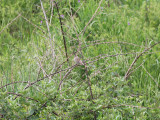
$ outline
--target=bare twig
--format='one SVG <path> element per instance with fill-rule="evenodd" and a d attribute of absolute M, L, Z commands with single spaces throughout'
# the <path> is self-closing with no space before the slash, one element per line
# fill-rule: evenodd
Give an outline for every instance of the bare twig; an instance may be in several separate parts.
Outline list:
<path fill-rule="evenodd" d="M 118 105 L 113 105 L 103 106 L 99 109 L 97 110 L 108 108 L 121 107 L 123 106 L 128 107 L 136 108 L 143 109 L 160 109 L 160 107 L 157 107 L 153 108 L 149 107 L 137 106 L 131 105 L 122 104 Z"/>
<path fill-rule="evenodd" d="M 0 87 L 0 89 L 1 89 L 10 85 L 20 83 L 28 83 L 30 81 L 19 81 L 15 82 L 9 83 L 5 85 Z"/>
<path fill-rule="evenodd" d="M 77 85 L 79 85 L 77 84 L 84 80 L 80 79 L 79 81 L 75 83 L 72 87 L 69 88 L 65 91 L 61 92 L 64 93 L 72 89 L 73 89 L 74 86 L 75 87 Z"/>
<path fill-rule="evenodd" d="M 135 71 L 143 65 L 145 61 L 143 61 L 138 67 L 131 71 L 128 75 L 129 75 Z"/>
<path fill-rule="evenodd" d="M 38 82 L 43 80 L 51 76 L 51 77 L 59 73 L 67 70 L 72 69 L 72 67 L 74 67 L 75 65 L 68 68 L 58 71 L 55 72 L 44 77 L 35 81 L 30 83 L 30 85 L 26 86 L 25 89 L 26 89 Z"/>
<path fill-rule="evenodd" d="M 95 62 L 101 59 L 103 59 L 109 57 L 114 57 L 123 55 L 127 55 L 132 54 L 130 55 L 134 54 L 138 54 L 136 53 L 132 52 L 134 53 L 127 53 L 121 54 L 109 55 L 105 55 L 105 53 L 102 57 L 102 54 L 90 59 L 90 60 L 95 59 L 92 61 L 87 62 L 87 64 Z M 88 58 L 87 61 L 89 60 Z M 96 58 L 97 58 L 97 59 L 96 60 Z"/>
<path fill-rule="evenodd" d="M 55 58 L 54 45 L 53 46 L 54 38 L 53 36 L 53 41 L 52 43 L 51 33 L 50 32 L 48 20 L 44 9 L 42 1 L 40 0 L 41 6 L 45 19 L 48 32 L 49 36 L 50 44 L 52 50 L 52 54 L 53 60 Z"/>
<path fill-rule="evenodd" d="M 153 77 L 146 69 L 143 65 L 142 67 L 150 77 L 156 84 L 158 87 L 158 83 Z"/>
<path fill-rule="evenodd" d="M 75 66 L 78 66 L 76 65 L 72 66 L 69 70 L 65 75 L 61 81 L 60 82 L 58 90 L 60 89 L 63 81 L 69 74 L 73 69 L 74 67 L 75 69 Z"/>
<path fill-rule="evenodd" d="M 155 46 L 160 43 L 160 41 L 154 44 L 150 47 L 146 49 L 141 53 L 137 56 L 136 56 L 134 60 L 130 66 L 127 72 L 126 73 L 124 78 L 127 80 L 130 75 L 130 73 L 129 75 L 130 71 L 138 59 L 146 52 Z"/>
<path fill-rule="evenodd" d="M 103 73 L 100 71 L 104 71 L 112 67 L 119 62 L 116 62 L 118 61 L 114 62 L 115 63 L 111 64 L 107 67 L 103 69 L 100 69 L 104 67 L 103 65 L 99 70 L 98 70 L 91 74 L 92 77 L 97 75 L 98 74 Z"/>
<path fill-rule="evenodd" d="M 41 28 L 33 23 L 25 17 L 22 15 L 21 16 L 22 18 L 35 27 L 42 31 L 42 33 L 46 34 L 46 32 Z"/>
<path fill-rule="evenodd" d="M 95 12 L 87 24 L 79 34 L 80 35 L 83 31 L 83 35 L 85 31 L 88 26 L 95 17 L 98 11 L 103 0 L 101 0 L 99 3 L 99 5 L 96 10 Z"/>
<path fill-rule="evenodd" d="M 81 83 L 81 84 L 74 93 L 73 97 L 74 96 L 75 96 L 78 90 L 82 87 L 83 83 L 87 82 L 86 81 L 86 80 Z"/>
<path fill-rule="evenodd" d="M 27 99 L 33 100 L 37 102 L 39 102 L 39 101 L 29 97 L 24 97 L 23 95 L 12 92 L 7 92 L 7 94 L 12 94 L 18 96 L 20 96 Z"/>
<path fill-rule="evenodd" d="M 143 47 L 132 43 L 124 42 L 115 41 L 109 42 L 101 42 L 97 41 L 93 41 L 92 40 L 93 44 L 87 45 L 81 49 L 88 48 L 90 46 L 98 45 L 103 44 L 109 44 L 114 43 L 123 44 L 134 45 L 132 46 Z"/>
<path fill-rule="evenodd" d="M 46 72 L 43 67 L 41 60 L 38 58 L 39 62 L 37 60 L 38 65 L 41 69 L 42 71 L 44 76 L 48 76 Z M 51 82 L 51 75 L 49 78 Z"/>
<path fill-rule="evenodd" d="M 22 15 L 20 14 L 16 17 L 9 23 L 0 31 L 0 34 L 10 25 L 17 19 Z"/>
<path fill-rule="evenodd" d="M 51 12 L 50 19 L 50 23 L 51 25 L 53 15 L 53 11 L 54 5 L 53 4 L 53 0 L 50 1 L 51 7 Z"/>
<path fill-rule="evenodd" d="M 61 15 L 60 17 L 60 15 L 58 6 L 56 2 L 54 1 L 56 6 L 59 17 L 60 24 L 61 28 L 61 30 L 63 37 L 65 50 L 67 61 L 69 61 L 67 50 L 67 46 L 65 37 L 64 32 L 62 25 Z"/>
<path fill-rule="evenodd" d="M 85 0 L 84 0 L 82 4 L 81 2 L 81 5 L 76 11 L 73 16 L 75 16 L 77 13 L 81 8 L 85 2 Z"/>

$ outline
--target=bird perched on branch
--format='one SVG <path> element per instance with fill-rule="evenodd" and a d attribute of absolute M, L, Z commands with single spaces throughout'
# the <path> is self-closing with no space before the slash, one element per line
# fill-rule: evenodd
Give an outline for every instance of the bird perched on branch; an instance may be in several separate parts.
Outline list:
<path fill-rule="evenodd" d="M 84 65 L 81 59 L 76 55 L 75 54 L 74 60 L 77 65 Z"/>

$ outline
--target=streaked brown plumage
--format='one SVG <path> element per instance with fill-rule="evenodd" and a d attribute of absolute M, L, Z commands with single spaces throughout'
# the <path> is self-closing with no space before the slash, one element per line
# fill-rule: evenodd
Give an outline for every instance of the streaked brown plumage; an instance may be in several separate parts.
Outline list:
<path fill-rule="evenodd" d="M 79 65 L 84 65 L 80 58 L 76 55 L 74 58 L 75 63 Z"/>

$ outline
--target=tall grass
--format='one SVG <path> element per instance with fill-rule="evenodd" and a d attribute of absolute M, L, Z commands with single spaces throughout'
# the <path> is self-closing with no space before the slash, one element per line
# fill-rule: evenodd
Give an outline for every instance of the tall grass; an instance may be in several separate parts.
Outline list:
<path fill-rule="evenodd" d="M 54 2 L 42 1 L 42 3 L 36 1 L 28 2 L 24 0 L 20 1 L 10 1 L 6 2 L 1 0 L 0 22 L 1 26 L 0 31 L 0 42 L 1 46 L 0 51 L 0 109 L 0 117 L 6 119 L 68 119 L 105 119 L 160 119 L 159 97 L 160 89 L 159 85 L 160 81 L 159 44 L 160 33 L 159 29 L 160 21 L 159 10 L 160 6 L 160 2 L 155 0 L 146 1 L 146 0 L 125 0 L 103 1 L 100 5 L 100 0 L 76 1 L 77 0 L 63 1 L 57 1 L 59 13 Z M 76 53 L 81 58 L 86 66 L 79 66 L 74 63 L 73 58 Z M 64 39 L 66 40 L 67 52 L 69 57 L 67 62 L 64 44 Z M 47 17 L 50 31 L 48 31 L 44 14 L 44 10 Z M 125 79 L 126 72 L 129 71 L 129 76 Z M 44 9 L 41 9 L 41 4 L 43 4 Z M 52 55 L 54 50 L 55 56 Z M 59 22 L 61 18 L 62 23 Z M 62 27 L 64 33 L 62 33 Z"/>

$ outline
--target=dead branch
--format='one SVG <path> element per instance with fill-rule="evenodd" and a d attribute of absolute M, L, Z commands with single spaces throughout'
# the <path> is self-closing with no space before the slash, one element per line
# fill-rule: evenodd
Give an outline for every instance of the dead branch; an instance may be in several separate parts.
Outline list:
<path fill-rule="evenodd" d="M 22 15 L 20 14 L 16 17 L 9 23 L 0 31 L 0 34 L 10 25 L 17 19 Z"/>
<path fill-rule="evenodd" d="M 130 73 L 129 75 L 130 71 L 138 59 L 146 52 L 155 46 L 160 43 L 160 41 L 154 44 L 150 47 L 146 49 L 141 53 L 137 56 L 136 56 L 134 60 L 130 66 L 127 72 L 126 73 L 124 78 L 127 80 L 130 75 Z"/>

